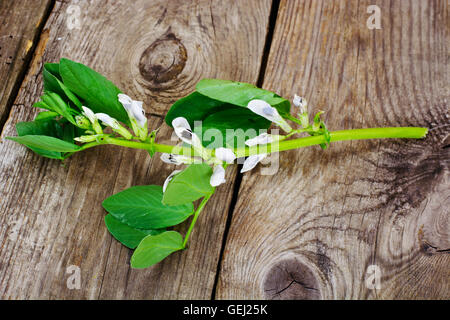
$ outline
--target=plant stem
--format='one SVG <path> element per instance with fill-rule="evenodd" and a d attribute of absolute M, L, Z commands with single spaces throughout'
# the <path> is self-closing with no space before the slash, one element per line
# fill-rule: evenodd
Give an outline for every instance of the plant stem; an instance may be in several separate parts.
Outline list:
<path fill-rule="evenodd" d="M 379 139 L 382 138 L 411 138 L 418 139 L 426 136 L 428 129 L 420 127 L 387 127 L 385 128 L 372 128 L 345 130 L 330 132 L 331 142 L 351 140 Z M 327 142 L 322 134 L 318 136 L 312 136 L 272 143 L 272 144 L 249 147 L 235 148 L 234 151 L 237 156 L 240 157 L 262 153 L 278 152 L 283 151 L 321 144 Z M 104 144 L 109 144 L 127 147 L 137 149 L 152 150 L 152 144 L 148 143 L 126 140 L 118 138 L 105 137 L 103 141 L 90 143 L 86 144 L 81 147 L 80 151 L 85 149 Z M 196 155 L 195 151 L 189 147 L 182 147 L 153 143 L 153 149 L 155 152 L 179 154 L 190 156 Z M 213 156 L 213 150 L 206 149 L 209 154 Z"/>
<path fill-rule="evenodd" d="M 184 239 L 182 248 L 184 249 L 186 246 L 190 235 L 197 220 L 199 215 L 210 198 L 214 193 L 213 191 L 212 193 L 204 197 L 200 204 L 195 211 L 193 219 L 189 227 Z"/>
<path fill-rule="evenodd" d="M 343 130 L 330 132 L 330 142 L 354 140 L 380 139 L 385 138 L 413 138 L 417 139 L 425 137 L 428 131 L 426 128 L 414 127 L 387 127 L 385 128 L 373 128 L 361 129 Z M 315 145 L 319 145 L 326 142 L 324 135 L 319 135 L 289 140 L 285 140 L 278 143 L 269 144 L 269 145 L 256 146 L 248 148 L 241 148 L 235 149 L 235 152 L 238 157 L 243 156 L 247 156 L 251 154 L 265 153 L 285 151 Z"/>
<path fill-rule="evenodd" d="M 286 117 L 286 119 L 290 120 L 300 125 L 301 127 L 302 123 L 299 119 L 298 119 L 290 114 L 288 114 L 284 117 Z"/>

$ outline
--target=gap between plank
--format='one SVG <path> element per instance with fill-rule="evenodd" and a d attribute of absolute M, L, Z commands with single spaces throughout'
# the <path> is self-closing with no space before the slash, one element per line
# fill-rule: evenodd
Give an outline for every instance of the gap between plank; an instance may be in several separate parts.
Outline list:
<path fill-rule="evenodd" d="M 217 288 L 220 275 L 224 252 L 232 220 L 232 216 L 237 203 L 239 191 L 242 181 L 243 174 L 239 172 L 242 166 L 243 165 L 239 165 L 236 175 L 232 198 L 228 212 L 220 253 L 214 282 L 212 290 L 211 299 L 215 301 Z M 271 47 L 281 0 L 273 0 L 269 16 L 269 21 L 266 36 L 261 63 L 256 85 L 261 88 L 263 83 L 269 55 Z"/>
<path fill-rule="evenodd" d="M 32 41 L 33 45 L 25 57 L 25 58 L 16 80 L 6 104 L 4 113 L 0 117 L 0 137 L 3 132 L 5 124 L 11 115 L 12 107 L 17 97 L 22 84 L 33 59 L 35 51 L 39 43 L 40 37 L 50 15 L 53 10 L 55 4 L 55 0 L 49 2 L 49 4 L 46 9 L 40 22 L 36 29 L 37 31 Z"/>

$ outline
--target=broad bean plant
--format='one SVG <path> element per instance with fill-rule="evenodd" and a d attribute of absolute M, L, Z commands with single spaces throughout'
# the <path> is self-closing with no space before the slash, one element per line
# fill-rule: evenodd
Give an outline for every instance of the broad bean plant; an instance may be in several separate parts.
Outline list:
<path fill-rule="evenodd" d="M 43 68 L 44 92 L 40 99 L 33 106 L 41 110 L 32 122 L 21 122 L 16 124 L 17 136 L 7 138 L 25 146 L 41 156 L 62 161 L 75 153 L 100 145 L 112 145 L 147 150 L 150 157 L 160 154 L 156 160 L 179 166 L 179 170 L 173 171 L 161 186 L 157 185 L 134 186 L 104 199 L 103 206 L 107 213 L 104 220 L 107 228 L 114 238 L 130 249 L 135 249 L 130 262 L 133 268 L 146 268 L 159 262 L 174 252 L 187 248 L 190 236 L 200 213 L 217 188 L 225 182 L 225 172 L 228 166 L 239 162 L 243 173 L 251 170 L 271 153 L 317 145 L 326 150 L 333 141 L 385 138 L 424 138 L 428 129 L 416 127 L 374 128 L 330 131 L 321 118 L 322 110 L 311 116 L 306 99 L 295 95 L 291 101 L 271 92 L 247 83 L 215 79 L 204 79 L 197 83 L 195 91 L 175 102 L 166 115 L 165 121 L 174 131 L 179 142 L 173 145 L 158 143 L 158 130 L 149 131 L 149 126 L 142 101 L 138 101 L 118 89 L 111 81 L 85 65 L 66 59 L 61 59 L 59 63 L 46 63 Z M 189 219 L 190 224 L 184 236 L 170 228 Z M 270 126 L 279 128 L 268 133 Z"/>

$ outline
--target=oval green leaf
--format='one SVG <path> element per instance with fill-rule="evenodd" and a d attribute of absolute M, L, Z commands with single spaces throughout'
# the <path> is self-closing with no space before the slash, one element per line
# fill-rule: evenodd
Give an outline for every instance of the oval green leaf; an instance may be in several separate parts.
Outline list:
<path fill-rule="evenodd" d="M 51 111 L 45 111 L 38 113 L 38 114 L 35 119 L 35 121 L 50 120 L 51 120 L 58 116 L 59 114 L 57 112 Z"/>
<path fill-rule="evenodd" d="M 172 179 L 168 185 L 163 197 L 163 203 L 171 206 L 180 205 L 186 203 L 190 203 L 213 192 L 214 188 L 210 184 L 210 178 L 212 174 L 212 168 L 205 163 L 200 164 L 192 164 Z"/>
<path fill-rule="evenodd" d="M 150 185 L 146 186 L 135 186 L 118 193 L 104 200 L 103 207 L 117 219 L 121 222 L 133 227 L 141 229 L 158 229 L 179 224 L 193 214 L 194 208 L 192 203 L 185 202 L 179 205 L 175 206 L 166 205 L 162 203 L 163 196 L 162 187 L 155 185 Z"/>
<path fill-rule="evenodd" d="M 183 238 L 177 231 L 167 231 L 158 235 L 150 235 L 146 237 L 140 242 L 131 259 L 131 267 L 139 269 L 149 267 L 159 262 L 175 251 L 183 249 Z"/>
<path fill-rule="evenodd" d="M 212 148 L 224 147 L 233 148 L 245 147 L 245 140 L 253 138 L 261 133 L 260 130 L 264 130 L 265 133 L 272 123 L 270 121 L 254 113 L 248 109 L 239 107 L 233 107 L 210 115 L 202 122 L 202 142 L 205 147 Z M 213 129 L 218 130 L 217 137 L 214 133 Z M 208 130 L 211 130 L 209 132 L 214 137 L 209 137 Z M 222 140 L 216 141 L 222 136 Z"/>
<path fill-rule="evenodd" d="M 196 88 L 197 92 L 212 99 L 238 106 L 246 107 L 251 100 L 256 99 L 260 99 L 265 101 L 277 109 L 282 116 L 290 113 L 290 102 L 276 94 L 270 91 L 262 89 L 248 83 L 217 79 L 203 79 L 197 83 Z"/>
<path fill-rule="evenodd" d="M 128 225 L 121 222 L 115 218 L 111 214 L 107 214 L 104 219 L 107 228 L 114 238 L 130 249 L 135 249 L 141 241 L 144 238 L 149 235 L 156 235 L 161 233 L 165 231 L 164 229 L 151 230 L 147 230 L 134 228 Z"/>
<path fill-rule="evenodd" d="M 16 130 L 19 136 L 25 136 L 29 135 L 32 136 L 36 135 L 47 136 L 51 136 L 56 138 L 60 138 L 63 134 L 64 130 L 60 123 L 59 123 L 52 118 L 56 117 L 59 114 L 51 111 L 49 111 L 39 113 L 35 120 L 30 122 L 20 122 L 16 124 Z M 34 147 L 26 146 L 36 153 L 40 155 L 48 158 L 57 159 L 63 159 L 61 152 L 50 151 Z M 72 126 L 69 122 L 65 126 Z"/>
<path fill-rule="evenodd" d="M 59 72 L 59 63 L 45 63 L 44 66 L 44 70 L 45 70 L 50 73 L 55 77 L 59 79 L 60 80 L 62 80 L 61 76 Z"/>
<path fill-rule="evenodd" d="M 62 128 L 60 124 L 56 121 L 50 118 L 40 119 L 36 118 L 36 120 L 28 122 L 20 122 L 16 124 L 16 130 L 19 136 L 32 135 L 37 135 L 58 137 L 58 133 L 62 132 Z M 50 111 L 48 113 L 53 115 L 56 113 Z M 42 112 L 41 114 L 46 112 Z"/>
<path fill-rule="evenodd" d="M 54 111 L 58 113 L 72 123 L 72 124 L 76 125 L 76 123 L 70 111 L 70 108 L 68 104 L 63 100 L 59 94 L 53 92 L 47 91 L 41 98 L 43 103 L 44 103 L 51 108 L 48 110 Z"/>
<path fill-rule="evenodd" d="M 59 64 L 49 64 L 48 63 L 44 65 L 43 73 L 44 85 L 44 90 L 47 92 L 54 92 L 60 95 L 65 101 L 69 100 L 76 106 L 81 110 L 82 104 L 75 94 L 72 93 L 54 73 L 55 71 L 55 65 L 58 67 L 58 76 L 59 74 Z"/>
<path fill-rule="evenodd" d="M 77 152 L 80 148 L 79 146 L 69 142 L 56 138 L 48 136 L 36 135 L 24 135 L 26 136 L 12 137 L 7 137 L 7 139 L 17 142 L 26 146 L 30 148 L 35 148 L 49 151 L 64 152 Z"/>
<path fill-rule="evenodd" d="M 63 80 L 64 85 L 71 91 L 81 98 L 95 113 L 105 113 L 116 119 L 125 123 L 129 122 L 127 113 L 118 100 L 118 95 L 121 91 L 110 81 L 103 76 L 92 69 L 82 64 L 64 58 L 60 60 L 59 71 Z"/>
<path fill-rule="evenodd" d="M 185 117 L 193 129 L 194 126 L 194 122 L 203 120 L 209 115 L 223 110 L 232 105 L 216 100 L 212 99 L 197 92 L 194 92 L 189 95 L 176 101 L 171 107 L 166 115 L 165 120 L 168 125 L 172 127 L 172 120 L 178 117 Z"/>

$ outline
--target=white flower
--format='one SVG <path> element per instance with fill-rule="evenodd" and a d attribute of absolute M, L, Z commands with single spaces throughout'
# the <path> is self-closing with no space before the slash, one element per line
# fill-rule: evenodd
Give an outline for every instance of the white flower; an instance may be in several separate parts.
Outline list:
<path fill-rule="evenodd" d="M 230 164 L 231 162 L 232 164 L 237 157 L 231 149 L 221 147 L 216 149 L 215 150 L 215 157 L 220 160 Z"/>
<path fill-rule="evenodd" d="M 226 182 L 225 177 L 225 170 L 222 165 L 216 165 L 215 167 L 214 165 L 213 174 L 211 175 L 210 182 L 211 186 L 216 187 Z"/>
<path fill-rule="evenodd" d="M 184 142 L 189 144 L 193 146 L 195 151 L 199 153 L 204 160 L 209 158 L 208 154 L 204 148 L 199 138 L 196 134 L 192 132 L 191 128 L 187 120 L 183 117 L 179 117 L 172 120 L 172 125 L 177 136 Z"/>
<path fill-rule="evenodd" d="M 296 94 L 295 93 L 293 100 L 293 104 L 297 107 L 299 107 L 302 101 L 302 97 L 301 97 Z"/>
<path fill-rule="evenodd" d="M 118 133 L 127 139 L 131 139 L 133 137 L 132 136 L 128 130 L 127 130 L 122 126 L 120 124 L 117 120 L 104 113 L 99 113 L 95 114 L 96 118 L 100 120 L 105 125 L 111 127 L 114 131 Z"/>
<path fill-rule="evenodd" d="M 255 155 L 252 155 L 246 158 L 246 159 L 244 162 L 243 167 L 240 172 L 243 173 L 251 170 L 262 160 L 268 155 L 266 154 L 259 154 Z"/>
<path fill-rule="evenodd" d="M 82 107 L 83 111 L 82 114 L 87 117 L 92 124 L 97 121 L 97 119 L 94 113 L 90 108 L 83 106 Z"/>
<path fill-rule="evenodd" d="M 83 111 L 82 114 L 86 117 L 88 118 L 92 125 L 92 127 L 97 134 L 102 134 L 103 132 L 101 127 L 96 116 L 93 111 L 89 108 L 84 106 L 82 106 Z"/>
<path fill-rule="evenodd" d="M 250 110 L 259 115 L 275 123 L 279 126 L 285 131 L 288 132 L 292 131 L 292 129 L 288 123 L 279 115 L 278 111 L 265 101 L 264 100 L 254 99 L 249 102 L 247 106 Z"/>
<path fill-rule="evenodd" d="M 263 133 L 258 136 L 251 139 L 246 140 L 245 143 L 247 146 L 252 147 L 250 146 L 260 145 L 269 144 L 273 142 L 281 140 L 283 137 L 279 135 L 272 135 L 267 133 Z"/>
<path fill-rule="evenodd" d="M 120 125 L 117 120 L 104 113 L 98 113 L 94 115 L 105 125 L 117 130 L 119 129 Z"/>
<path fill-rule="evenodd" d="M 263 145 L 271 143 L 277 141 L 281 140 L 284 136 L 276 135 L 272 135 L 267 133 L 263 133 L 258 136 L 254 138 L 250 139 L 245 142 L 246 145 L 250 147 L 258 145 Z M 241 173 L 243 173 L 253 169 L 257 164 L 267 156 L 267 154 L 255 154 L 257 155 L 252 155 L 246 158 L 245 162 L 244 160 L 243 168 L 241 169 Z"/>
<path fill-rule="evenodd" d="M 189 144 L 193 144 L 193 139 L 195 139 L 194 136 L 196 136 L 192 131 L 190 126 L 188 122 L 185 118 L 181 117 L 177 117 L 172 121 L 172 125 L 177 136 L 184 142 Z"/>
<path fill-rule="evenodd" d="M 138 101 L 131 99 L 128 95 L 120 93 L 118 95 L 118 99 L 125 109 L 128 115 L 134 132 L 141 140 L 146 140 L 148 132 L 147 123 L 147 117 L 145 116 L 145 112 L 143 108 L 143 101 Z"/>
<path fill-rule="evenodd" d="M 195 156 L 194 158 L 192 158 L 187 156 L 175 154 L 171 154 L 163 153 L 160 158 L 164 162 L 170 164 L 180 165 L 181 164 L 191 164 L 195 162 L 196 160 Z"/>
<path fill-rule="evenodd" d="M 120 93 L 118 96 L 119 102 L 123 105 L 130 117 L 130 119 L 135 119 L 138 124 L 142 127 L 146 126 L 147 120 L 144 109 L 143 108 L 143 103 L 142 101 L 138 101 L 131 99 L 128 95 Z"/>
<path fill-rule="evenodd" d="M 182 171 L 183 170 L 176 170 L 172 172 L 166 179 L 163 185 L 163 192 L 165 192 L 169 183 L 173 178 L 175 175 Z"/>
<path fill-rule="evenodd" d="M 293 103 L 295 106 L 299 108 L 299 113 L 302 114 L 307 112 L 307 101 L 306 99 L 295 94 L 294 96 Z"/>

